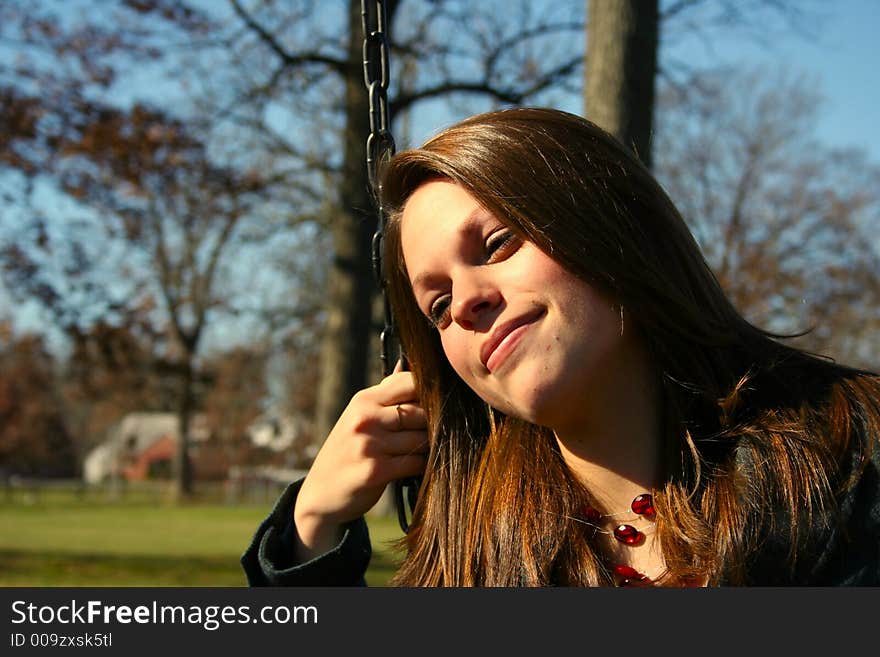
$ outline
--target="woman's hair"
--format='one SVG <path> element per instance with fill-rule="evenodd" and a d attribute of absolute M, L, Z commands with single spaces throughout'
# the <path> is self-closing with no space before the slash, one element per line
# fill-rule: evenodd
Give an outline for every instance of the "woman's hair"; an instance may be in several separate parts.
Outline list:
<path fill-rule="evenodd" d="M 483 206 L 578 277 L 599 289 L 625 309 L 628 330 L 637 330 L 656 375 L 661 404 L 665 486 L 656 492 L 657 531 L 670 579 L 710 576 L 710 583 L 748 583 L 747 560 L 767 538 L 779 535 L 778 520 L 785 519 L 781 561 L 796 572 L 798 551 L 820 533 L 845 482 L 837 464 L 852 444 L 860 455 L 868 448 L 863 442 L 880 431 L 877 379 L 794 349 L 747 322 L 727 300 L 675 206 L 642 163 L 611 136 L 581 117 L 550 109 L 512 109 L 477 115 L 441 132 L 419 148 L 398 153 L 383 172 L 383 201 L 390 214 L 385 236 L 388 289 L 403 349 L 407 353 L 429 424 L 430 454 L 411 528 L 405 539 L 408 554 L 394 581 L 402 585 L 530 585 L 610 584 L 610 562 L 577 515 L 585 504 L 595 504 L 588 487 L 577 481 L 564 463 L 552 431 L 492 410 L 458 377 L 444 355 L 438 335 L 416 305 L 402 255 L 399 226 L 404 203 L 422 183 L 441 178 L 461 185 Z"/>

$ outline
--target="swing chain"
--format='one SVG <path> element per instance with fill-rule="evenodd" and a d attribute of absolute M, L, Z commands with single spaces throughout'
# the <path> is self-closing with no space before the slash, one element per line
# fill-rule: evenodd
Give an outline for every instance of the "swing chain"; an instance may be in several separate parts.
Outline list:
<path fill-rule="evenodd" d="M 368 91 L 370 133 L 366 142 L 366 163 L 369 182 L 377 208 L 378 216 L 378 226 L 372 240 L 372 262 L 374 274 L 383 296 L 384 312 L 384 327 L 381 334 L 381 356 L 384 376 L 389 375 L 394 367 L 389 356 L 394 342 L 394 323 L 382 268 L 382 256 L 384 233 L 387 216 L 383 205 L 380 166 L 395 154 L 395 144 L 389 128 L 389 113 L 387 97 L 390 64 L 386 0 L 373 0 L 372 12 L 369 0 L 361 0 L 362 27 L 364 36 L 363 53 L 364 81 Z M 417 477 L 393 481 L 393 491 L 400 526 L 404 533 L 408 532 L 407 508 L 411 512 L 415 507 L 420 481 Z M 400 352 L 399 357 L 403 368 L 408 369 L 405 355 Z"/>
<path fill-rule="evenodd" d="M 366 142 L 366 162 L 368 178 L 378 211 L 378 226 L 372 240 L 372 265 L 376 280 L 383 294 L 384 304 L 384 326 L 381 336 L 381 357 L 384 375 L 389 375 L 394 366 L 389 356 L 394 342 L 393 320 L 390 305 L 385 292 L 385 281 L 382 270 L 382 251 L 386 214 L 382 202 L 382 188 L 379 172 L 380 165 L 390 159 L 395 154 L 395 144 L 389 128 L 389 114 L 387 97 L 390 63 L 387 23 L 386 0 L 373 0 L 372 12 L 369 0 L 361 0 L 362 27 L 364 36 L 363 51 L 363 63 L 364 81 L 368 92 L 370 132 Z"/>

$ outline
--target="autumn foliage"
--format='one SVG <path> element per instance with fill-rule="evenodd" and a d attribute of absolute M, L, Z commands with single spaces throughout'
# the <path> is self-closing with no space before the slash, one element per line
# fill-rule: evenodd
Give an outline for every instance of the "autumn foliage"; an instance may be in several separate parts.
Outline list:
<path fill-rule="evenodd" d="M 8 325 L 4 325 L 0 342 L 0 443 L 0 474 L 20 474 L 46 477 L 73 476 L 77 471 L 77 460 L 72 436 L 68 427 L 62 399 L 57 384 L 54 359 L 49 354 L 41 337 L 30 335 L 14 338 L 10 334 Z"/>

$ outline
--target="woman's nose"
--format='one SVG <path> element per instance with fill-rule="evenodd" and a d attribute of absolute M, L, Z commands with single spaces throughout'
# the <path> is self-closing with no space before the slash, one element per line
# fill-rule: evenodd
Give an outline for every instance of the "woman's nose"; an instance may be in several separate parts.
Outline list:
<path fill-rule="evenodd" d="M 457 281 L 458 285 L 453 287 L 453 299 L 451 309 L 452 320 L 468 331 L 478 330 L 491 325 L 493 311 L 499 306 L 502 297 L 497 287 L 488 281 L 473 277 L 468 277 Z"/>

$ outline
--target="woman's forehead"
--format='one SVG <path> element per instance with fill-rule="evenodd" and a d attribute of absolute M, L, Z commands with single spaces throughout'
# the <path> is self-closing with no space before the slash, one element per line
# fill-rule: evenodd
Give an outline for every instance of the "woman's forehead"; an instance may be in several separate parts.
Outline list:
<path fill-rule="evenodd" d="M 404 245 L 407 241 L 412 242 L 416 237 L 437 238 L 446 233 L 465 233 L 476 229 L 493 216 L 470 193 L 458 184 L 446 181 L 432 181 L 420 185 L 410 196 L 404 206 L 400 218 L 400 228 Z"/>
<path fill-rule="evenodd" d="M 421 185 L 409 198 L 400 216 L 400 241 L 403 258 L 414 289 L 427 281 L 434 262 L 443 258 L 448 250 L 470 242 L 475 235 L 481 236 L 487 223 L 494 220 L 494 215 L 486 209 L 460 185 L 444 181 L 433 181 Z"/>

